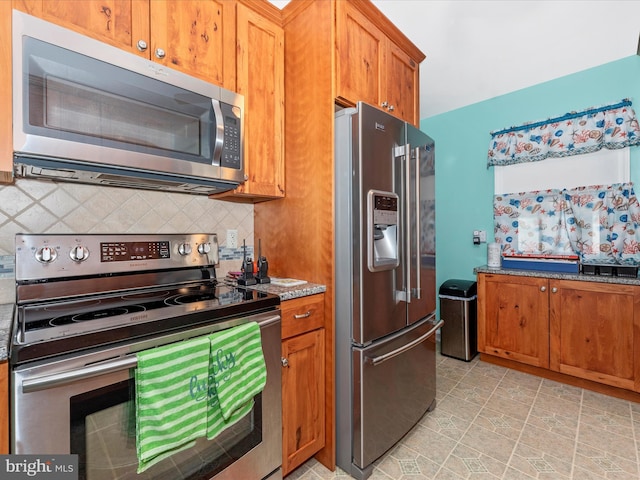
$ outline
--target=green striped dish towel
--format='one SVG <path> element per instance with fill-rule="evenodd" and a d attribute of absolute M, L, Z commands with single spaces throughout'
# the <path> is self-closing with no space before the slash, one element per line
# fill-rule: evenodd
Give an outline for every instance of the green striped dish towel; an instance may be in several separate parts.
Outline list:
<path fill-rule="evenodd" d="M 193 445 L 196 439 L 205 435 L 207 430 L 207 412 L 209 363 L 210 359 L 210 339 L 205 336 L 140 352 L 137 355 L 138 366 L 135 372 L 136 396 L 136 445 L 139 463 L 138 473 L 142 472 L 163 459 Z"/>
<path fill-rule="evenodd" d="M 210 378 L 214 384 L 215 393 L 210 400 L 209 404 L 207 437 L 211 439 L 236 422 L 251 410 L 253 406 L 253 397 L 263 390 L 266 383 L 266 367 L 262 350 L 261 338 L 259 325 L 255 322 L 250 322 L 214 334 L 209 337 L 211 343 Z"/>

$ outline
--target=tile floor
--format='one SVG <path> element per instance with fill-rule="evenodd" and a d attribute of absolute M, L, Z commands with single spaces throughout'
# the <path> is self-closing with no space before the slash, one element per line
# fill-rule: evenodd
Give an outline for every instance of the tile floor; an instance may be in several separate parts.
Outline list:
<path fill-rule="evenodd" d="M 498 479 L 509 480 L 538 479 L 554 480 L 629 479 L 638 480 L 640 476 L 640 404 L 621 400 L 482 362 L 476 358 L 468 363 L 437 354 L 437 407 L 433 412 L 426 414 L 417 426 L 395 447 L 376 463 L 371 480 L 401 479 L 406 480 Z M 288 476 L 286 480 L 349 479 L 349 475 L 338 469 L 333 473 L 313 459 Z"/>

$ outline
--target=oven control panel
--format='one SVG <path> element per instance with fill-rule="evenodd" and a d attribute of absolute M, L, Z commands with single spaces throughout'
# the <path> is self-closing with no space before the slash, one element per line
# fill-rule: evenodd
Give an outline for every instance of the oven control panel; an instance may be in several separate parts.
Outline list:
<path fill-rule="evenodd" d="M 101 242 L 100 247 L 101 262 L 133 261 L 136 260 L 146 260 L 169 259 L 171 255 L 170 241 L 151 241 L 149 242 Z"/>
<path fill-rule="evenodd" d="M 219 248 L 216 234 L 152 234 L 148 235 L 130 234 L 111 235 L 91 234 L 78 235 L 74 234 L 49 235 L 43 234 L 17 234 L 15 238 L 16 244 L 16 281 L 44 280 L 57 278 L 151 270 L 216 266 L 219 262 Z"/>

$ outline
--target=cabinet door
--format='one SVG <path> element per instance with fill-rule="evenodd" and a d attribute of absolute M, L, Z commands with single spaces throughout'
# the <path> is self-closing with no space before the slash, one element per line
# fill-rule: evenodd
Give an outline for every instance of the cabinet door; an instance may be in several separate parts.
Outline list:
<path fill-rule="evenodd" d="M 354 105 L 356 101 L 360 101 L 379 106 L 383 99 L 383 82 L 385 63 L 386 38 L 378 28 L 360 12 L 345 1 L 337 1 L 336 5 L 337 41 L 336 63 L 337 97 L 339 102 L 345 105 Z"/>
<path fill-rule="evenodd" d="M 150 53 L 151 59 L 168 67 L 174 68 L 225 88 L 231 88 L 226 83 L 233 75 L 235 50 L 234 45 L 234 2 L 222 0 L 152 0 L 150 4 L 150 14 L 151 34 Z"/>
<path fill-rule="evenodd" d="M 590 282 L 560 281 L 550 282 L 550 329 L 551 335 L 550 368 L 563 373 L 627 389 L 637 390 L 640 366 L 633 353 L 639 351 L 640 316 L 636 305 L 640 306 L 640 288 L 627 285 Z"/>
<path fill-rule="evenodd" d="M 324 329 L 319 329 L 286 339 L 282 344 L 283 367 L 282 372 L 283 476 L 286 475 L 324 447 L 325 442 L 324 381 Z"/>
<path fill-rule="evenodd" d="M 233 194 L 261 198 L 279 198 L 285 196 L 284 159 L 284 30 L 273 22 L 241 4 L 237 6 L 237 71 L 236 90 L 245 98 L 244 151 L 246 181 Z"/>
<path fill-rule="evenodd" d="M 387 55 L 387 63 L 385 84 L 386 86 L 386 100 L 389 105 L 390 113 L 419 127 L 420 114 L 419 107 L 419 65 L 407 54 L 403 50 L 393 43 L 389 41 L 389 49 Z"/>
<path fill-rule="evenodd" d="M 148 49 L 142 51 L 138 49 L 138 42 L 143 41 L 148 45 L 150 40 L 149 33 L 149 0 L 84 0 L 80 2 L 76 0 L 13 0 L 14 8 L 101 41 L 148 58 L 149 54 Z"/>
<path fill-rule="evenodd" d="M 548 279 L 500 275 L 480 274 L 478 285 L 478 349 L 482 352 L 540 367 L 549 368 L 549 314 Z"/>

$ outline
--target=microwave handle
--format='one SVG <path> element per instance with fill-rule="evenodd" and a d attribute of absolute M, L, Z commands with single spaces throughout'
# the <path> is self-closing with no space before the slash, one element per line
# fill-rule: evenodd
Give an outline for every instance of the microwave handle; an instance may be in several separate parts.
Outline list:
<path fill-rule="evenodd" d="M 221 166 L 221 159 L 224 142 L 224 122 L 219 100 L 212 99 L 212 108 L 215 122 L 212 126 L 213 132 L 213 137 L 212 165 L 217 166 Z"/>

